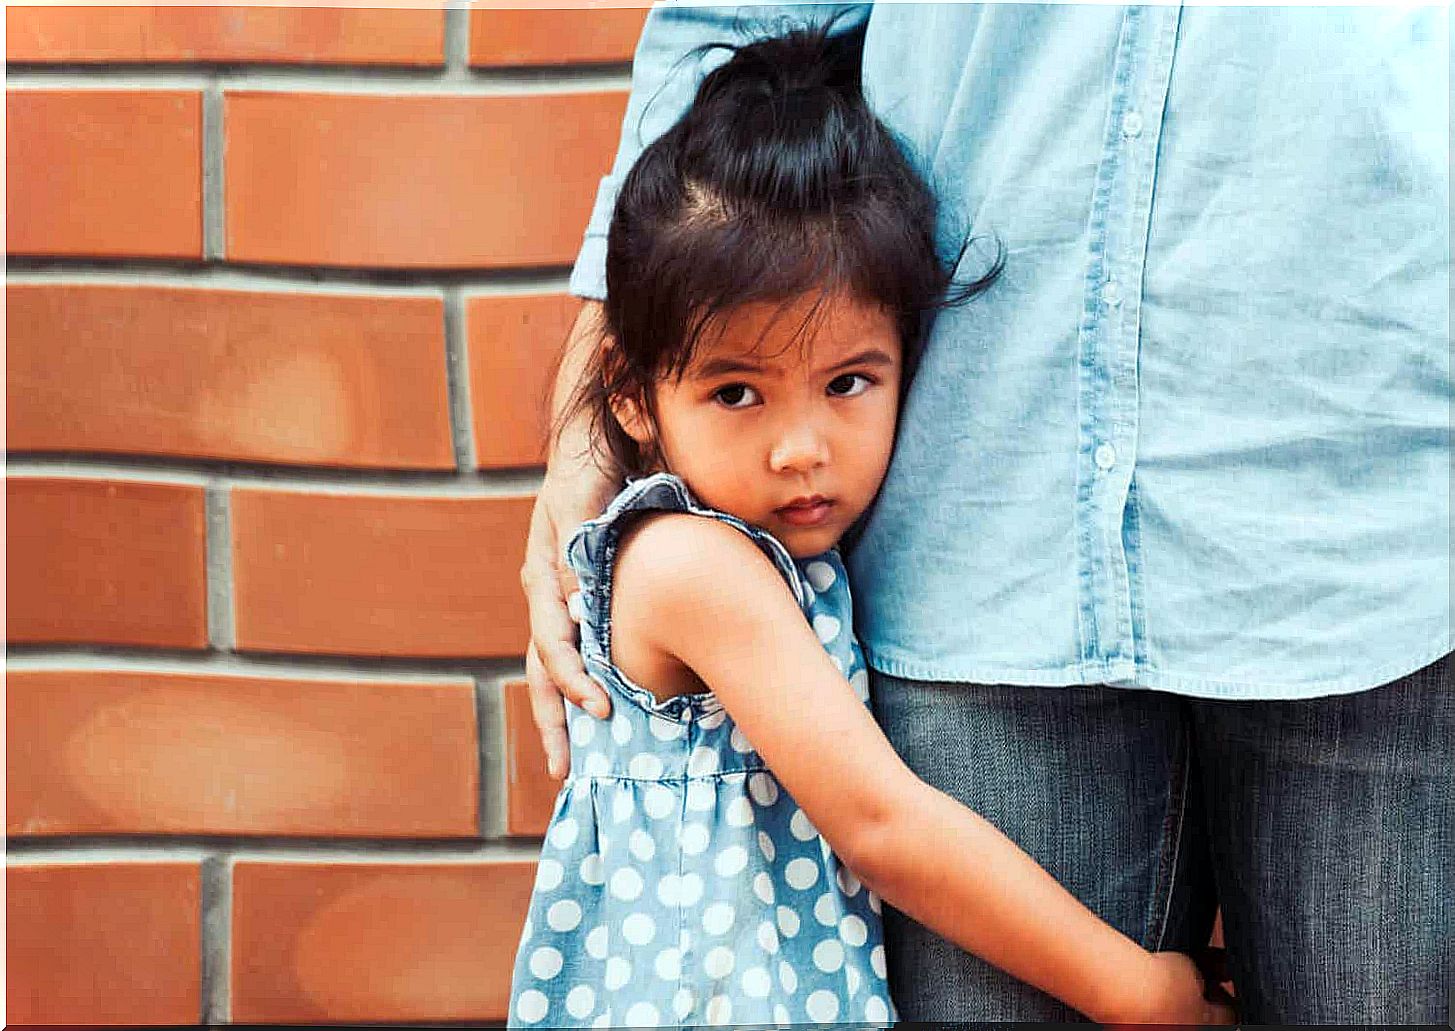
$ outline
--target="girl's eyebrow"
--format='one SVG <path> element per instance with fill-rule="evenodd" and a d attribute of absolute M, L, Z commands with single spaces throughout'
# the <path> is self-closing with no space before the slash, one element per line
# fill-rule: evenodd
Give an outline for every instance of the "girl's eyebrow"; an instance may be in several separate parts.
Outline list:
<path fill-rule="evenodd" d="M 716 357 L 705 360 L 690 372 L 695 378 L 709 379 L 724 375 L 751 373 L 761 374 L 765 371 L 763 366 L 738 358 Z M 870 348 L 847 358 L 821 371 L 826 374 L 850 367 L 864 365 L 883 367 L 893 366 L 896 359 L 880 348 Z"/>

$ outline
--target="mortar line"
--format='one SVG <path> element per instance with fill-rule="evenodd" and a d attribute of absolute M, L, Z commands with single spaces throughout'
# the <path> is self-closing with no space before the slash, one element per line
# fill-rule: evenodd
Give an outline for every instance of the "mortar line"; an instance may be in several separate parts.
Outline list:
<path fill-rule="evenodd" d="M 505 296 L 568 292 L 569 267 L 543 266 L 529 268 L 473 269 L 429 268 L 410 270 L 332 266 L 297 266 L 239 263 L 207 264 L 159 259 L 110 260 L 19 256 L 7 260 L 7 283 L 45 284 L 63 280 L 68 284 L 166 287 L 336 295 L 440 296 L 444 286 L 455 285 L 477 294 Z"/>
<path fill-rule="evenodd" d="M 221 88 L 214 75 L 203 91 L 202 120 L 202 181 L 204 258 L 213 261 L 225 260 L 225 140 L 224 107 Z"/>
<path fill-rule="evenodd" d="M 444 12 L 444 38 L 445 78 L 454 81 L 469 81 L 470 15 L 468 0 L 449 0 Z"/>
<path fill-rule="evenodd" d="M 232 859 L 224 853 L 204 858 L 202 865 L 202 887 L 201 1020 L 204 1025 L 219 1025 L 230 1022 L 232 891 Z"/>
<path fill-rule="evenodd" d="M 232 530 L 230 504 L 231 496 L 227 483 L 214 481 L 207 486 L 205 495 L 206 515 L 206 545 L 207 617 L 209 641 L 215 650 L 231 652 L 235 645 L 235 625 L 233 605 Z"/>
<path fill-rule="evenodd" d="M 514 679 L 523 679 L 523 673 L 492 677 L 489 683 L 479 683 L 480 772 L 482 793 L 480 831 L 483 838 L 493 839 L 506 837 L 508 824 L 509 760 L 504 695 L 504 682 Z"/>
<path fill-rule="evenodd" d="M 468 344 L 464 299 L 458 287 L 446 287 L 444 301 L 444 337 L 446 378 L 453 447 L 458 472 L 476 475 L 477 457 L 470 386 Z"/>

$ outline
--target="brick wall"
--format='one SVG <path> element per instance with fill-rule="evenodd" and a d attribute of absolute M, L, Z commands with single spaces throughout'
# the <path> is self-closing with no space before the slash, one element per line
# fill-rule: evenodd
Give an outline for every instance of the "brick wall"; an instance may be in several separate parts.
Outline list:
<path fill-rule="evenodd" d="M 573 309 L 565 278 L 618 134 L 641 9 L 515 9 L 462 3 L 450 9 L 11 7 L 7 12 L 7 637 L 7 1017 L 13 1024 L 504 1020 L 512 955 L 555 785 L 546 779 L 520 679 L 527 624 L 516 577 L 538 469 L 548 375 Z"/>

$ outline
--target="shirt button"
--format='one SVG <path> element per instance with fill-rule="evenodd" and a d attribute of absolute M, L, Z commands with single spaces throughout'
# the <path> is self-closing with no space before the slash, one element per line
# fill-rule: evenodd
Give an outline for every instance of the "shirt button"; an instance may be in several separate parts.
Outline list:
<path fill-rule="evenodd" d="M 1093 459 L 1098 468 L 1104 471 L 1110 470 L 1116 462 L 1116 451 L 1110 444 L 1100 444 L 1093 453 Z"/>
<path fill-rule="evenodd" d="M 1106 281 L 1101 290 L 1101 295 L 1104 302 L 1109 306 L 1116 307 L 1121 302 L 1121 288 L 1118 281 L 1112 279 Z"/>
<path fill-rule="evenodd" d="M 1131 111 L 1124 117 L 1122 125 L 1122 132 L 1125 138 L 1133 139 L 1139 136 L 1143 128 L 1143 118 L 1139 112 Z"/>

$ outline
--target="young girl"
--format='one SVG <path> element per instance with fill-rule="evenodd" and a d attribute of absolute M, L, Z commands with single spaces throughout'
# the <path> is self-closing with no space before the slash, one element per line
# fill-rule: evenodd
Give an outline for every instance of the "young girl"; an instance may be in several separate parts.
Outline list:
<path fill-rule="evenodd" d="M 871 503 L 887 467 L 903 388 L 925 316 L 945 300 L 951 281 L 934 248 L 934 201 L 858 93 L 856 40 L 816 29 L 743 46 L 705 79 L 683 121 L 645 150 L 623 184 L 609 234 L 605 334 L 576 410 L 591 414 L 600 441 L 635 479 L 568 543 L 568 560 L 580 580 L 581 651 L 589 672 L 615 700 L 609 722 L 570 705 L 571 769 L 554 808 L 517 957 L 509 1016 L 512 1027 L 894 1022 L 886 980 L 879 897 L 948 938 L 1102 1022 L 1231 1023 L 1230 1011 L 1203 1000 L 1203 981 L 1185 955 L 1149 953 L 1094 916 L 989 823 L 912 776 L 868 712 L 865 665 L 852 633 L 849 588 L 835 545 Z M 986 285 L 988 277 L 958 290 L 957 302 Z"/>

